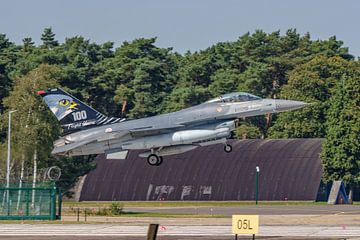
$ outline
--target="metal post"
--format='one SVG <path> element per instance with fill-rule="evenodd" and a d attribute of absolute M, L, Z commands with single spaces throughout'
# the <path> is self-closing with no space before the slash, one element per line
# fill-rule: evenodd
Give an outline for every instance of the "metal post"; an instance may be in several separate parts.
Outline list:
<path fill-rule="evenodd" d="M 235 234 L 235 240 L 238 240 L 238 234 Z"/>
<path fill-rule="evenodd" d="M 31 190 L 25 190 L 26 192 L 25 199 L 26 197 L 26 216 L 29 216 L 29 191 Z"/>
<path fill-rule="evenodd" d="M 51 220 L 56 220 L 56 195 L 57 191 L 55 183 L 53 182 L 52 186 L 51 195 L 52 206 L 51 213 Z"/>
<path fill-rule="evenodd" d="M 9 196 L 10 192 L 9 188 L 7 188 L 7 193 L 8 191 L 7 196 L 7 215 L 9 216 L 10 215 L 10 211 L 11 207 Z"/>
<path fill-rule="evenodd" d="M 11 150 L 10 152 L 11 146 L 11 114 L 17 111 L 18 110 L 12 110 L 14 111 L 9 111 L 8 128 L 8 138 L 7 155 L 7 160 L 6 183 L 6 187 L 7 189 L 9 188 L 10 176 L 10 158 Z M 9 190 L 7 190 L 7 199 L 7 203 L 9 203 Z M 10 208 L 9 210 L 8 208 L 8 216 L 9 214 Z"/>
<path fill-rule="evenodd" d="M 259 188 L 258 190 L 259 186 L 258 186 L 259 184 L 259 180 L 258 182 L 259 178 L 258 180 L 259 176 L 259 170 L 260 172 L 259 167 L 260 166 L 256 166 L 256 197 L 255 195 L 256 201 L 256 205 L 258 205 L 258 192 Z"/>
<path fill-rule="evenodd" d="M 18 199 L 17 206 L 17 210 L 19 210 L 21 200 L 22 190 L 21 192 L 22 187 L 24 171 L 24 160 L 25 156 L 23 154 L 22 159 L 21 168 L 21 172 L 19 184 Z"/>
<path fill-rule="evenodd" d="M 79 222 L 80 212 L 79 206 L 77 209 L 77 222 Z"/>
<path fill-rule="evenodd" d="M 159 224 L 150 224 L 148 230 L 147 236 L 147 240 L 156 240 Z"/>
<path fill-rule="evenodd" d="M 253 238 L 251 239 L 255 240 L 255 234 L 253 234 Z"/>
<path fill-rule="evenodd" d="M 62 192 L 60 188 L 58 188 L 58 212 L 57 219 L 60 220 L 61 220 L 62 210 Z"/>

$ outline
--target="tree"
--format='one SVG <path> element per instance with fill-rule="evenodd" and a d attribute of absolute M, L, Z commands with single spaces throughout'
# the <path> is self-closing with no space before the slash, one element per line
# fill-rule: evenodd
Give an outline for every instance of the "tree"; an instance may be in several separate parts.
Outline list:
<path fill-rule="evenodd" d="M 341 57 L 334 57 L 318 56 L 308 62 L 297 67 L 289 73 L 289 79 L 288 84 L 283 87 L 281 91 L 281 98 L 304 101 L 312 105 L 299 110 L 280 114 L 269 130 L 269 136 L 272 138 L 300 138 L 325 137 L 326 129 L 326 112 L 330 103 L 330 99 L 333 87 L 340 81 L 342 76 L 347 70 L 349 62 Z"/>
<path fill-rule="evenodd" d="M 94 161 L 94 156 L 81 156 L 77 157 L 68 157 L 52 158 L 48 158 L 47 163 L 46 161 L 47 166 L 58 166 L 61 170 L 61 176 L 58 182 L 57 181 L 57 186 L 63 190 L 63 194 L 70 198 L 74 194 L 71 190 L 77 182 L 80 176 L 87 174 L 91 170 L 95 169 L 96 165 Z"/>
<path fill-rule="evenodd" d="M 21 41 L 23 41 L 23 51 L 25 52 L 29 52 L 34 46 L 34 42 L 33 42 L 31 37 L 26 37 L 28 38 L 25 38 Z"/>
<path fill-rule="evenodd" d="M 355 185 L 360 183 L 360 66 L 358 62 L 356 63 L 353 62 L 348 65 L 347 71 L 342 77 L 341 82 L 338 83 L 336 87 L 335 93 L 331 98 L 330 105 L 327 116 L 327 130 L 326 139 L 323 144 L 322 152 L 321 159 L 322 157 L 324 171 L 323 178 L 325 182 L 331 182 L 335 180 L 342 180 L 350 186 L 350 191 Z"/>
<path fill-rule="evenodd" d="M 120 115 L 120 110 L 124 100 L 127 102 L 126 108 L 127 110 L 126 115 L 130 118 L 136 118 L 155 115 L 164 111 L 163 98 L 170 93 L 174 85 L 174 72 L 176 72 L 176 66 L 172 55 L 169 49 L 158 48 L 154 44 L 156 40 L 154 37 L 150 39 L 137 39 L 130 43 L 124 42 L 122 46 L 116 50 L 114 58 L 110 58 L 104 61 L 97 66 L 100 72 L 99 76 L 94 79 L 93 85 L 98 93 L 94 100 L 94 106 L 111 115 Z"/>
<path fill-rule="evenodd" d="M 37 166 L 44 166 L 44 161 L 49 158 L 52 146 L 52 142 L 57 138 L 60 133 L 58 125 L 55 119 L 37 94 L 37 90 L 57 86 L 57 79 L 61 77 L 61 73 L 57 67 L 46 65 L 41 65 L 22 78 L 15 78 L 14 86 L 8 97 L 3 101 L 6 108 L 10 110 L 17 110 L 13 117 L 12 124 L 13 129 L 12 134 L 13 141 L 12 148 L 12 155 L 18 164 L 16 166 L 33 166 L 34 170 L 34 180 L 36 177 L 36 173 Z M 30 163 L 33 159 L 33 164 Z M 17 172 L 21 171 L 18 168 Z"/>
<path fill-rule="evenodd" d="M 41 39 L 43 42 L 43 46 L 46 48 L 50 49 L 59 45 L 58 43 L 59 42 L 55 40 L 55 33 L 52 32 L 52 28 L 50 27 L 46 28 L 45 27 L 43 34 L 41 35 Z"/>
<path fill-rule="evenodd" d="M 209 86 L 209 89 L 213 96 L 219 96 L 226 93 L 233 92 L 237 89 L 237 85 L 239 84 L 240 80 L 240 74 L 237 70 L 233 69 L 220 69 L 214 73 L 211 78 L 212 82 Z"/>
<path fill-rule="evenodd" d="M 8 94 L 11 88 L 12 84 L 12 80 L 9 75 L 13 68 L 17 60 L 17 55 L 18 49 L 15 45 L 15 44 L 11 42 L 7 39 L 5 34 L 0 34 L 0 114 L 3 110 L 3 105 L 2 101 L 4 97 L 8 96 Z"/>
<path fill-rule="evenodd" d="M 164 111 L 167 112 L 172 112 L 180 110 L 195 105 L 200 104 L 211 98 L 211 94 L 209 90 L 206 88 L 199 86 L 195 86 L 191 87 L 177 87 L 173 90 L 171 94 L 166 97 L 164 101 L 166 106 Z"/>
<path fill-rule="evenodd" d="M 238 139 L 256 139 L 261 138 L 262 135 L 261 132 L 258 127 L 255 126 L 251 124 L 244 122 L 243 121 L 237 129 L 236 127 L 235 133 L 235 137 Z"/>

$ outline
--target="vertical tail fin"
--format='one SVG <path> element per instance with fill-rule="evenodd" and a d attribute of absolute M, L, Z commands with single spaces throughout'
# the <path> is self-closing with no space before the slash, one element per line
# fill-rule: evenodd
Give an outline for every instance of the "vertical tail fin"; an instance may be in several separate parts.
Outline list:
<path fill-rule="evenodd" d="M 47 105 L 56 117 L 60 123 L 65 133 L 77 131 L 85 128 L 92 127 L 99 125 L 110 124 L 122 121 L 118 118 L 109 118 L 79 100 L 78 99 L 59 88 L 38 91 L 38 93 L 44 100 Z"/>

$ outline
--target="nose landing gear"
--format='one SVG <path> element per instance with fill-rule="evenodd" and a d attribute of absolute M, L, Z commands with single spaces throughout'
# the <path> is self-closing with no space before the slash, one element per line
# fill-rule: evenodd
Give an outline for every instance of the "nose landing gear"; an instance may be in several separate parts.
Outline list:
<path fill-rule="evenodd" d="M 227 143 L 224 147 L 224 151 L 227 153 L 233 152 L 232 151 L 232 146 L 228 144 Z"/>

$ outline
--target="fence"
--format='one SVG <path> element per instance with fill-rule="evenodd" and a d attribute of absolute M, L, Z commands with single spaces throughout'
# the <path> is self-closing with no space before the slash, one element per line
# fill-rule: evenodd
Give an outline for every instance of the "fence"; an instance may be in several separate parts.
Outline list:
<path fill-rule="evenodd" d="M 57 188 L 54 182 L 38 182 L 34 188 L 32 182 L 11 182 L 8 189 L 5 182 L 0 182 L 0 220 L 24 220 L 28 219 L 37 220 L 52 220 L 61 219 L 61 190 Z"/>

